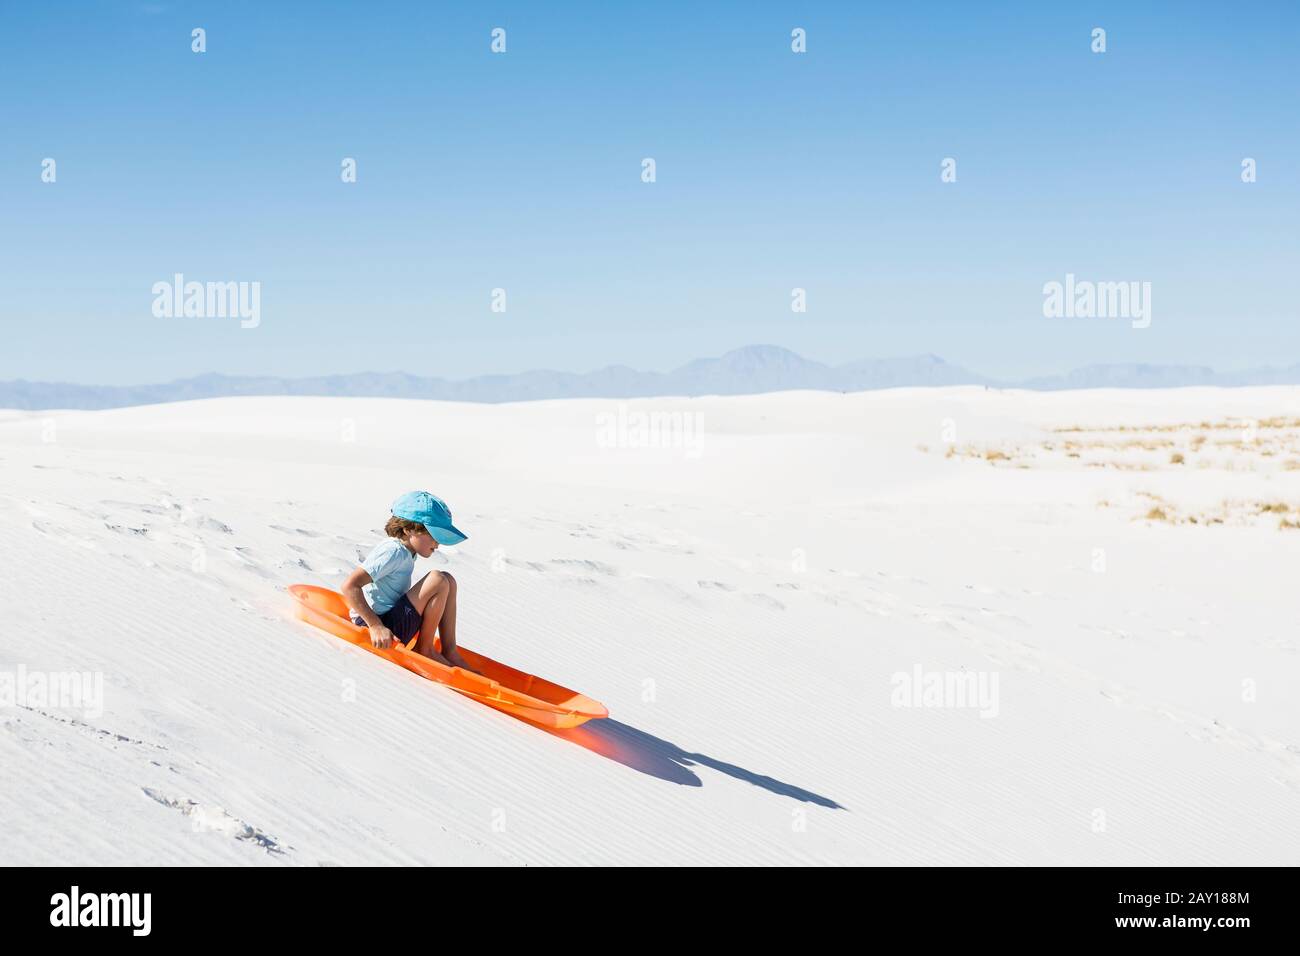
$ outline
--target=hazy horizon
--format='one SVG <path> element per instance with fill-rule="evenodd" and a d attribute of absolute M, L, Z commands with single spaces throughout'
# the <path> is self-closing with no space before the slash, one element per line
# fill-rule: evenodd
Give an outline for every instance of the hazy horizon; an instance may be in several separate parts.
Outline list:
<path fill-rule="evenodd" d="M 740 346 L 715 355 L 696 355 L 676 362 L 667 367 L 649 368 L 627 361 L 615 361 L 592 367 L 565 369 L 543 366 L 494 370 L 463 376 L 419 372 L 406 368 L 358 368 L 291 374 L 276 371 L 233 373 L 210 369 L 189 374 L 135 381 L 78 381 L 70 379 L 42 379 L 18 377 L 0 379 L 0 383 L 22 381 L 38 384 L 123 388 L 159 385 L 209 376 L 237 378 L 278 378 L 291 380 L 324 377 L 346 377 L 366 375 L 408 375 L 421 378 L 444 379 L 453 383 L 494 376 L 511 377 L 537 372 L 581 376 L 612 368 L 625 368 L 640 373 L 669 375 L 696 361 L 720 359 L 730 354 L 763 348 L 778 348 L 792 353 L 802 359 L 822 364 L 831 369 L 858 362 L 880 362 L 901 361 L 931 356 L 952 367 L 1013 384 L 1020 381 L 1061 376 L 1090 367 L 1140 365 L 1167 367 L 1207 368 L 1218 374 L 1232 374 L 1272 368 L 1283 369 L 1300 364 L 1300 359 L 1284 359 L 1232 367 L 1210 363 L 1132 362 L 1069 364 L 1056 368 L 1033 371 L 1021 376 L 1001 378 L 977 367 L 929 352 L 920 352 L 907 355 L 866 355 L 828 359 L 804 354 L 777 343 L 758 342 Z"/>

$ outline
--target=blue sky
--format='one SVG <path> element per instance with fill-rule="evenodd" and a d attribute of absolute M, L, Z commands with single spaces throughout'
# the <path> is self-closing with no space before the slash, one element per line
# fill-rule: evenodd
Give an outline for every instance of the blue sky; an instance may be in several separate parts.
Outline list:
<path fill-rule="evenodd" d="M 775 343 L 827 362 L 930 352 L 987 374 L 1015 377 L 1102 362 L 1198 363 L 1225 369 L 1300 361 L 1300 308 L 1294 288 L 1300 242 L 1300 5 L 1239 4 L 477 3 L 96 2 L 0 5 L 0 331 L 0 377 L 118 384 L 159 381 L 205 372 L 299 375 L 393 369 L 452 378 L 541 367 L 580 371 L 615 363 L 659 370 L 750 343 Z M 194 280 L 261 282 L 261 325 L 241 330 L 236 319 L 156 319 L 151 286 L 179 272 Z M 1042 317 L 1042 285 L 1065 277 L 1152 283 L 1152 323 Z M 790 52 L 791 28 L 806 28 L 808 53 Z M 1258 161 L 1258 183 L 1240 182 L 1242 157 Z M 358 160 L 358 183 L 340 182 L 342 158 Z M 807 288 L 808 312 L 790 311 L 791 288 Z M 507 29 L 507 53 L 489 51 L 492 28 Z M 957 159 L 957 183 L 939 182 L 944 157 Z M 1107 29 L 1107 53 L 1090 52 L 1090 31 Z M 191 52 L 191 28 L 207 30 L 207 53 Z M 507 313 L 489 310 L 494 287 L 507 289 Z M 57 183 L 40 182 L 43 158 L 57 160 Z M 642 158 L 656 159 L 657 182 L 640 181 Z"/>

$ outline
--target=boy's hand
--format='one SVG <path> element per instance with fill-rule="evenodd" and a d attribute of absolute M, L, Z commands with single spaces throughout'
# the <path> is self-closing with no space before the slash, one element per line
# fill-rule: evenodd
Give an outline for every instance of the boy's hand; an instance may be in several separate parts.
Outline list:
<path fill-rule="evenodd" d="M 395 640 L 395 637 L 389 628 L 381 624 L 377 627 L 373 627 L 369 629 L 370 638 L 373 646 L 377 648 L 386 649 L 390 647 Z"/>

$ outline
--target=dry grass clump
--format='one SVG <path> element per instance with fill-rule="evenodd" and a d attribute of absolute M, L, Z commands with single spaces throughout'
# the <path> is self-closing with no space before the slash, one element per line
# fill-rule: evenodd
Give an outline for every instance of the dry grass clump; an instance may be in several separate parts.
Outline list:
<path fill-rule="evenodd" d="M 1300 418 L 1275 416 L 1257 420 L 1246 418 L 1166 424 L 1130 425 L 1070 425 L 1048 428 L 1043 438 L 1021 442 L 999 442 L 997 448 L 981 443 L 948 446 L 944 456 L 982 460 L 991 465 L 1023 469 L 1063 467 L 1132 472 L 1158 472 L 1175 467 L 1232 472 L 1300 471 Z M 1176 524 L 1190 521 L 1186 515 L 1167 519 Z M 1235 512 L 1248 517 L 1254 512 L 1242 510 L 1239 502 Z M 1201 516 L 1200 524 L 1214 523 Z"/>
<path fill-rule="evenodd" d="M 1230 430 L 1246 428 L 1252 422 L 1247 419 L 1229 419 L 1217 422 L 1181 423 L 1158 425 L 1146 425 L 1092 426 L 1073 425 L 1055 428 L 1051 430 L 1058 433 L 1105 432 L 1131 433 L 1144 432 L 1165 433 L 1182 431 L 1192 429 L 1215 430 Z M 1300 418 L 1288 418 L 1284 416 L 1276 416 L 1254 421 L 1255 428 L 1264 429 L 1277 429 L 1300 428 Z"/>

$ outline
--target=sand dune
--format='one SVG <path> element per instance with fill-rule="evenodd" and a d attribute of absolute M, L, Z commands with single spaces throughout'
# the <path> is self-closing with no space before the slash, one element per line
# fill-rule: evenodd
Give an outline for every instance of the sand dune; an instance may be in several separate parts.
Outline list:
<path fill-rule="evenodd" d="M 727 398 L 550 401 L 501 406 L 335 397 L 222 399 L 98 412 L 0 413 L 0 575 L 6 583 L 0 666 L 7 674 L 102 674 L 102 707 L 14 699 L 1 706 L 0 863 L 357 864 L 1300 864 L 1300 642 L 1292 584 L 1300 533 L 1286 524 L 1300 512 L 1298 387 L 1036 393 L 959 387 L 847 394 L 795 392 Z M 393 497 L 423 486 L 446 498 L 471 540 L 420 565 L 452 569 L 461 585 L 461 643 L 601 699 L 612 716 L 571 732 L 543 733 L 290 620 L 284 586 L 299 581 L 335 586 L 377 538 Z M 997 695 L 974 704 L 951 691 L 976 680 Z M 954 679 L 928 701 L 914 676 Z"/>

